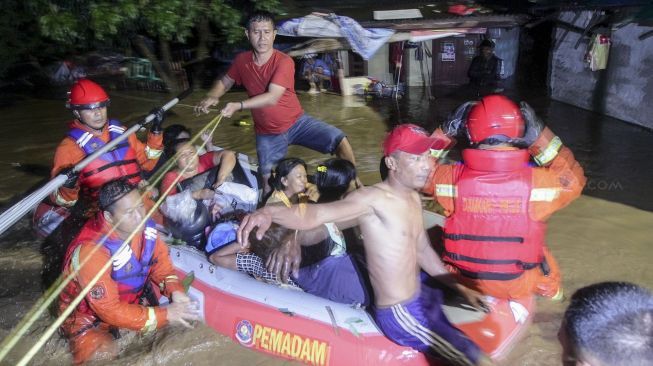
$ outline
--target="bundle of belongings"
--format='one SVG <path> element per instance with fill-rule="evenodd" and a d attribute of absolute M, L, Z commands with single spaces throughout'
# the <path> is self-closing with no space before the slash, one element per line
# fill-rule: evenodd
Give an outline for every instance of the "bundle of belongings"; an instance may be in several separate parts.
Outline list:
<path fill-rule="evenodd" d="M 389 85 L 381 81 L 372 78 L 372 81 L 366 89 L 366 95 L 371 95 L 375 97 L 393 97 L 394 93 L 397 93 L 397 96 L 403 96 L 404 92 L 404 84 L 400 83 L 397 85 Z"/>
<path fill-rule="evenodd" d="M 203 251 L 207 243 L 207 238 L 216 238 L 213 234 L 207 235 L 217 228 L 219 233 L 224 227 L 219 224 L 226 222 L 232 222 L 236 225 L 237 219 L 255 210 L 258 198 L 258 192 L 254 189 L 243 184 L 231 182 L 225 182 L 216 189 L 214 197 L 207 200 L 197 200 L 192 197 L 193 185 L 189 184 L 181 193 L 167 197 L 161 208 L 166 220 L 165 224 L 174 238 Z M 235 228 L 233 234 L 235 241 Z"/>

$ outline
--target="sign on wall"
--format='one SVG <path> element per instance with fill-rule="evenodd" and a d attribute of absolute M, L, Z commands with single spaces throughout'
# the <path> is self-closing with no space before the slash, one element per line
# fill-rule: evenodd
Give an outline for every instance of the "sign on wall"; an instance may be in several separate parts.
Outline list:
<path fill-rule="evenodd" d="M 464 42 L 464 56 L 465 60 L 470 61 L 476 56 L 476 48 L 475 41 L 472 39 L 465 39 Z"/>
<path fill-rule="evenodd" d="M 455 46 L 453 42 L 443 42 L 442 44 L 441 61 L 446 62 L 455 62 L 456 58 L 455 51 Z"/>

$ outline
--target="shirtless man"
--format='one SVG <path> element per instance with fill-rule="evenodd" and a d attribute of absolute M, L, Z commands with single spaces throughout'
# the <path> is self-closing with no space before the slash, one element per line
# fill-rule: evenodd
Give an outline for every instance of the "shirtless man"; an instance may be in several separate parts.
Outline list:
<path fill-rule="evenodd" d="M 385 160 L 389 173 L 387 179 L 380 183 L 354 191 L 342 200 L 331 203 L 291 207 L 267 206 L 246 217 L 239 228 L 238 239 L 244 246 L 251 231 L 257 227 L 257 237 L 261 237 L 273 222 L 292 229 L 308 230 L 328 222 L 352 222 L 360 226 L 364 239 L 368 268 L 376 302 L 373 312 L 377 323 L 386 336 L 398 344 L 414 348 L 449 365 L 486 365 L 490 362 L 473 342 L 451 325 L 444 315 L 440 306 L 443 300 L 441 291 L 421 285 L 419 280 L 420 268 L 449 286 L 460 291 L 471 304 L 481 307 L 479 294 L 456 283 L 452 278 L 431 246 L 424 228 L 421 214 L 422 208 L 417 190 L 424 186 L 432 165 L 429 151 L 434 142 L 422 128 L 414 125 L 400 125 L 388 135 L 383 144 Z M 290 263 L 286 262 L 283 267 L 289 267 Z"/>

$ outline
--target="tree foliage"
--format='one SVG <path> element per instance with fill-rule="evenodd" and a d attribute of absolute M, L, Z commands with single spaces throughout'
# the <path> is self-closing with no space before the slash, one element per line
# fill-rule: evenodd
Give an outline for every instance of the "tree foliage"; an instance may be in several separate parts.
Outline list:
<path fill-rule="evenodd" d="M 2 12 L 0 12 L 0 33 L 3 35 L 0 38 L 0 79 L 6 74 L 10 67 L 20 63 L 29 61 L 34 50 L 48 49 L 47 44 L 43 44 L 40 38 L 34 35 L 39 33 L 38 27 L 35 23 L 34 18 L 30 15 L 31 9 L 23 0 L 3 0 L 2 5 Z"/>
<path fill-rule="evenodd" d="M 23 53 L 10 52 L 11 47 L 20 48 L 21 44 L 32 44 L 41 42 L 58 46 L 54 53 L 64 53 L 70 51 L 81 52 L 100 49 L 120 48 L 130 46 L 138 36 L 164 43 L 183 44 L 197 48 L 197 39 L 209 43 L 201 46 L 205 48 L 213 46 L 230 47 L 245 39 L 241 23 L 247 12 L 254 10 L 265 10 L 278 13 L 281 9 L 280 0 L 253 0 L 249 1 L 227 0 L 24 0 L 5 0 L 2 5 L 4 14 L 0 20 L 0 30 L 5 30 L 4 34 L 12 33 L 7 31 L 13 27 L 32 24 L 33 33 L 24 35 L 28 41 L 4 38 L 0 43 L 0 50 L 3 55 L 12 54 L 20 58 Z M 198 36 L 198 24 L 207 21 L 211 35 L 202 37 Z M 0 78 L 2 75 L 3 65 L 16 60 L 0 60 Z"/>
<path fill-rule="evenodd" d="M 207 17 L 215 31 L 215 39 L 228 44 L 234 44 L 243 38 L 241 23 L 244 10 L 265 10 L 275 12 L 280 10 L 279 0 L 237 1 L 215 0 L 94 0 L 86 1 L 64 0 L 41 1 L 40 11 L 37 16 L 41 34 L 56 41 L 63 43 L 67 42 L 93 44 L 96 40 L 119 42 L 126 36 L 140 35 L 183 43 L 193 36 L 196 26 L 203 17 Z"/>

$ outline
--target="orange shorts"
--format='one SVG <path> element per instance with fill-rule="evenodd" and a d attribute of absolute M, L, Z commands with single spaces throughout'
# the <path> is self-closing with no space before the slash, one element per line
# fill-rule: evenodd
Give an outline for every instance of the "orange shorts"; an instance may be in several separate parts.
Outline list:
<path fill-rule="evenodd" d="M 506 281 L 473 279 L 461 275 L 456 267 L 447 264 L 446 266 L 449 271 L 454 274 L 459 282 L 482 293 L 498 298 L 511 299 L 523 298 L 535 294 L 545 297 L 554 298 L 561 295 L 561 279 L 560 270 L 557 262 L 546 247 L 544 249 L 544 257 L 550 269 L 549 275 L 545 275 L 539 266 L 533 269 L 525 271 L 520 277 L 515 279 Z"/>

